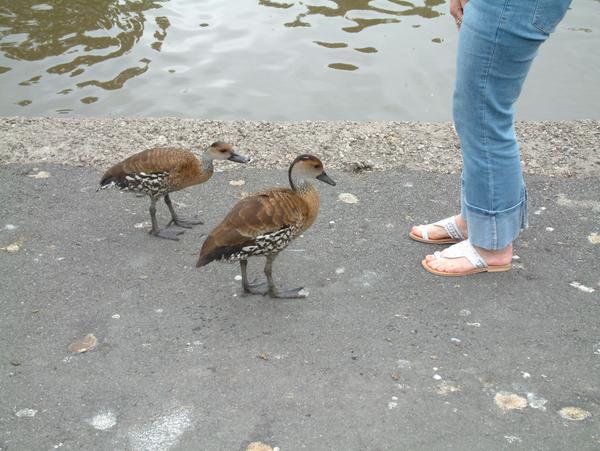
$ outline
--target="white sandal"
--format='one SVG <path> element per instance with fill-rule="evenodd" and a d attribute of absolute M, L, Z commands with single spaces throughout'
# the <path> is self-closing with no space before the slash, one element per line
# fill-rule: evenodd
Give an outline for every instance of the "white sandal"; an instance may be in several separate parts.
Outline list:
<path fill-rule="evenodd" d="M 436 259 L 446 258 L 447 259 L 466 258 L 473 266 L 473 268 L 464 272 L 456 273 L 446 272 L 437 270 L 431 267 L 425 259 L 422 262 L 422 266 L 428 271 L 434 274 L 442 276 L 463 276 L 485 272 L 501 272 L 510 270 L 512 266 L 512 262 L 505 265 L 488 265 L 477 251 L 468 240 L 464 240 L 447 248 L 442 251 L 433 253 Z"/>
<path fill-rule="evenodd" d="M 453 217 L 446 218 L 432 224 L 417 226 L 422 236 L 415 235 L 412 231 L 409 233 L 409 237 L 416 241 L 431 244 L 451 244 L 458 243 L 466 239 L 461 232 L 456 221 L 456 216 L 451 216 Z M 435 239 L 430 239 L 427 229 L 430 226 L 438 226 L 444 228 L 449 237 Z"/>

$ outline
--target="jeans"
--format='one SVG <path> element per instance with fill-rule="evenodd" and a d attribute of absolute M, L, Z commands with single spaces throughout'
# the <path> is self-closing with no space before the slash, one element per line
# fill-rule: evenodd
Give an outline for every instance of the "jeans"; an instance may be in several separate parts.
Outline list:
<path fill-rule="evenodd" d="M 521 230 L 527 226 L 527 193 L 521 168 L 519 148 L 515 136 L 513 106 L 519 96 L 524 81 L 540 46 L 554 30 L 567 11 L 571 0 L 471 0 L 464 6 L 464 15 L 459 34 L 456 77 L 453 104 L 453 116 L 463 155 L 463 171 L 461 177 L 461 215 L 467 222 L 469 239 L 472 244 L 490 250 L 502 249 L 515 240 Z"/>

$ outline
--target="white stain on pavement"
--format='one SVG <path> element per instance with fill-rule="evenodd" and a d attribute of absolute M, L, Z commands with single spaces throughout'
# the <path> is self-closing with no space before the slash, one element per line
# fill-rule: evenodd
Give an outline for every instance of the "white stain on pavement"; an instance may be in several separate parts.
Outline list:
<path fill-rule="evenodd" d="M 459 392 L 461 391 L 460 387 L 454 385 L 443 381 L 435 388 L 435 391 L 438 395 L 445 396 L 451 393 Z"/>
<path fill-rule="evenodd" d="M 98 430 L 107 430 L 113 427 L 117 424 L 117 420 L 116 416 L 113 412 L 109 411 L 105 411 L 99 413 L 92 418 L 85 421 L 93 427 Z"/>
<path fill-rule="evenodd" d="M 140 229 L 144 228 L 151 227 L 151 223 L 149 221 L 145 221 L 143 222 L 142 222 L 134 224 L 134 228 Z"/>
<path fill-rule="evenodd" d="M 397 361 L 397 368 L 401 368 L 400 369 L 404 368 L 408 369 L 411 368 L 412 365 L 410 361 L 408 360 L 400 359 L 398 360 Z"/>
<path fill-rule="evenodd" d="M 0 248 L 0 250 L 3 250 L 9 253 L 14 253 L 18 252 L 23 244 L 24 240 L 21 238 L 16 241 L 4 247 Z"/>
<path fill-rule="evenodd" d="M 167 415 L 157 418 L 151 422 L 133 429 L 128 434 L 130 446 L 133 451 L 166 451 L 177 445 L 181 436 L 192 424 L 191 419 L 192 407 L 181 407 L 176 409 Z"/>
<path fill-rule="evenodd" d="M 595 233 L 591 233 L 588 237 L 588 240 L 591 244 L 600 245 L 600 234 L 593 232 Z"/>
<path fill-rule="evenodd" d="M 511 435 L 505 435 L 504 437 L 509 444 L 517 443 L 521 443 L 522 441 L 522 439 L 517 436 Z"/>
<path fill-rule="evenodd" d="M 569 284 L 569 285 L 582 291 L 586 293 L 592 293 L 596 290 L 594 288 L 585 286 L 579 282 L 575 281 L 574 281 Z"/>
<path fill-rule="evenodd" d="M 25 417 L 34 417 L 37 413 L 38 411 L 34 409 L 26 408 L 25 408 L 16 412 L 15 415 L 20 418 Z"/>
<path fill-rule="evenodd" d="M 29 177 L 37 179 L 45 179 L 50 177 L 50 173 L 46 171 L 40 171 L 34 174 L 28 174 L 28 178 Z"/>
<path fill-rule="evenodd" d="M 534 393 L 529 392 L 528 394 L 527 392 L 527 400 L 530 407 L 534 409 L 537 409 L 542 411 L 546 411 L 546 409 L 545 405 L 547 402 L 547 400 Z"/>
<path fill-rule="evenodd" d="M 584 210 L 590 210 L 594 212 L 600 212 L 600 201 L 594 200 L 574 200 L 567 198 L 565 194 L 561 193 L 558 194 L 557 205 L 562 206 Z"/>
<path fill-rule="evenodd" d="M 350 193 L 342 193 L 338 195 L 338 200 L 348 204 L 355 204 L 359 202 L 358 198 L 354 195 Z"/>

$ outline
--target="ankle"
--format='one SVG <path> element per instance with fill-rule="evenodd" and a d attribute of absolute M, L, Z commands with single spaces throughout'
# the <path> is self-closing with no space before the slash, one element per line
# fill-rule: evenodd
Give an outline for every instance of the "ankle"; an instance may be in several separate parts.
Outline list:
<path fill-rule="evenodd" d="M 485 261 L 489 264 L 506 264 L 512 261 L 513 249 L 512 243 L 502 249 L 494 250 L 490 250 L 474 246 L 479 253 Z"/>

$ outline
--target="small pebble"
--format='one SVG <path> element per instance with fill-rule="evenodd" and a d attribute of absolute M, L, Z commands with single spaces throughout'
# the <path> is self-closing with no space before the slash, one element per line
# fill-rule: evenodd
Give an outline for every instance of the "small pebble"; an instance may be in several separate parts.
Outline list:
<path fill-rule="evenodd" d="M 527 400 L 524 398 L 515 394 L 502 392 L 497 392 L 494 398 L 495 403 L 502 411 L 515 410 L 521 410 L 527 407 Z"/>
<path fill-rule="evenodd" d="M 577 407 L 564 407 L 559 411 L 559 415 L 563 418 L 567 420 L 574 421 L 582 421 L 586 419 L 591 416 L 590 412 Z"/>
<path fill-rule="evenodd" d="M 338 200 L 342 201 L 342 202 L 350 204 L 354 204 L 358 203 L 358 198 L 354 195 L 350 193 L 342 193 L 338 195 Z"/>
<path fill-rule="evenodd" d="M 82 353 L 86 352 L 95 348 L 97 344 L 97 338 L 93 334 L 89 334 L 80 340 L 76 341 L 69 345 L 68 350 L 73 353 Z"/>

